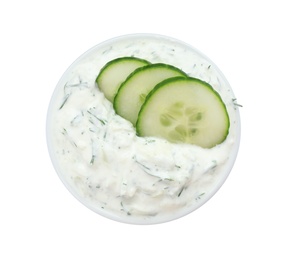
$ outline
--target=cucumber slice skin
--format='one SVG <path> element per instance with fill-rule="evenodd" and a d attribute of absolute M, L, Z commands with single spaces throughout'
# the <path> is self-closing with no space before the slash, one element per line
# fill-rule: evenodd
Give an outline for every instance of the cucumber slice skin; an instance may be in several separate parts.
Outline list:
<path fill-rule="evenodd" d="M 138 68 L 128 76 L 126 80 L 122 83 L 116 95 L 113 103 L 116 113 L 123 117 L 129 121 L 135 126 L 140 109 L 150 91 L 160 82 L 168 78 L 180 76 L 187 77 L 186 73 L 180 69 L 171 65 L 162 63 L 156 63 L 154 64 L 150 64 L 146 66 Z"/>
<path fill-rule="evenodd" d="M 211 148 L 225 141 L 229 133 L 230 121 L 226 106 L 218 92 L 214 90 L 212 86 L 205 82 L 199 79 L 190 77 L 185 78 L 181 77 L 175 77 L 163 81 L 156 86 L 148 95 L 139 113 L 136 125 L 136 131 L 139 136 L 151 136 L 163 138 L 173 143 L 186 143 L 196 145 L 205 148 Z"/>
<path fill-rule="evenodd" d="M 115 96 L 121 83 L 129 76 L 131 72 L 140 67 L 150 64 L 150 62 L 144 59 L 139 58 L 135 57 L 126 56 L 124 57 L 120 57 L 112 60 L 108 62 L 103 66 L 98 75 L 95 81 L 99 89 L 103 92 L 105 96 L 109 101 L 113 102 Z"/>

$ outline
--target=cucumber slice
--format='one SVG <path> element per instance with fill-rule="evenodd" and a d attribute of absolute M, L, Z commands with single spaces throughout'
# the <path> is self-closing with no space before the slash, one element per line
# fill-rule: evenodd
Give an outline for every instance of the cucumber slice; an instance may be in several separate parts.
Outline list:
<path fill-rule="evenodd" d="M 99 74 L 96 79 L 96 82 L 99 88 L 104 94 L 109 101 L 113 102 L 115 96 L 121 83 L 127 78 L 127 76 L 137 68 L 144 66 L 149 64 L 149 62 L 143 59 L 138 58 L 134 57 L 120 57 L 122 58 L 117 58 L 107 63 L 101 70 Z"/>
<path fill-rule="evenodd" d="M 209 84 L 195 78 L 190 78 L 176 77 L 164 81 L 158 84 L 154 89 L 147 97 L 145 102 L 140 110 L 136 126 L 137 133 L 141 136 L 152 136 L 164 138 L 173 143 L 183 143 L 194 144 L 206 148 L 210 148 L 223 142 L 228 135 L 230 123 L 227 109 L 220 96 Z"/>
<path fill-rule="evenodd" d="M 171 77 L 182 76 L 186 77 L 185 73 L 179 69 L 173 66 L 166 64 L 160 63 L 155 64 L 151 64 L 137 69 L 131 74 L 128 77 L 120 86 L 118 92 L 115 97 L 114 102 L 114 108 L 117 114 L 130 121 L 134 125 L 136 123 L 140 109 L 145 100 L 148 93 L 154 88 L 156 84 L 166 79 Z"/>

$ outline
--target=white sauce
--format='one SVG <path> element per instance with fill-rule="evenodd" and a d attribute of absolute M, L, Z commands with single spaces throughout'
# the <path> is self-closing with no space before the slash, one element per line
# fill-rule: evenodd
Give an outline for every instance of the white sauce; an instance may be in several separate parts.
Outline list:
<path fill-rule="evenodd" d="M 180 43 L 168 42 L 159 43 L 160 39 L 154 42 L 154 38 L 134 38 L 134 44 L 124 39 L 107 45 L 100 46 L 84 55 L 73 64 L 65 74 L 59 83 L 51 102 L 48 120 L 48 139 L 52 159 L 55 167 L 61 178 L 71 192 L 88 207 L 110 218 L 129 223 L 158 223 L 174 219 L 190 212 L 202 204 L 214 194 L 226 178 L 232 166 L 237 152 L 239 135 L 238 130 L 238 113 L 234 103 L 232 91 L 217 70 L 211 63 Z M 225 103 L 229 113 L 231 124 L 229 135 L 225 142 L 211 149 L 204 149 L 196 146 L 183 144 L 172 144 L 164 140 L 156 138 L 141 138 L 137 136 L 134 127 L 126 120 L 115 114 L 112 105 L 97 88 L 94 81 L 101 67 L 108 61 L 118 57 L 132 55 L 146 59 L 152 62 L 165 62 L 177 66 L 192 76 L 197 77 L 208 82 L 219 92 Z"/>

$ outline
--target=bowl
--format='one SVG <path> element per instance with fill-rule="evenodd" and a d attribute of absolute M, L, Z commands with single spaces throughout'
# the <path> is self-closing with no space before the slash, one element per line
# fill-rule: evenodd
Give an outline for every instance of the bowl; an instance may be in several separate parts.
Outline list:
<path fill-rule="evenodd" d="M 56 86 L 51 98 L 47 114 L 46 131 L 49 154 L 54 168 L 60 179 L 73 196 L 89 209 L 104 217 L 124 223 L 145 225 L 162 223 L 174 220 L 193 212 L 208 201 L 220 188 L 224 183 L 232 169 L 237 156 L 240 140 L 240 119 L 238 105 L 232 89 L 223 74 L 213 62 L 203 54 L 188 44 L 168 36 L 144 33 L 119 36 L 101 43 L 83 54 L 66 70 Z M 182 144 L 175 144 L 159 138 L 138 136 L 134 126 L 115 112 L 113 105 L 98 88 L 96 78 L 105 64 L 114 59 L 129 56 L 147 60 L 151 63 L 163 63 L 172 65 L 182 70 L 189 76 L 208 83 L 220 96 L 226 108 L 230 121 L 230 127 L 226 139 L 221 143 L 211 148 L 203 148 L 196 145 Z"/>

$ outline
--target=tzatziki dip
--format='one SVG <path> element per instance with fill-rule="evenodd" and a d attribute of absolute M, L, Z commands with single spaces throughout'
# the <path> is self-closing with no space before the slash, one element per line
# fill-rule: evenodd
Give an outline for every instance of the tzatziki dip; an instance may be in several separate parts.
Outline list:
<path fill-rule="evenodd" d="M 65 72 L 55 89 L 49 105 L 47 120 L 47 139 L 50 156 L 56 171 L 68 190 L 83 204 L 97 213 L 108 218 L 121 222 L 135 224 L 154 224 L 170 221 L 183 216 L 197 209 L 213 196 L 225 181 L 231 170 L 237 155 L 240 137 L 240 123 L 238 105 L 231 88 L 219 69 L 206 57 L 188 45 L 177 40 L 165 36 L 145 34 L 136 34 L 119 37 L 102 43 L 91 49 L 78 58 Z M 230 121 L 229 133 L 224 141 L 211 148 L 203 148 L 197 145 L 182 143 L 172 143 L 163 138 L 150 136 L 141 137 L 137 134 L 134 125 L 116 113 L 112 103 L 105 97 L 96 84 L 96 79 L 102 67 L 108 62 L 116 58 L 126 56 L 136 56 L 152 63 L 163 63 L 170 64 L 179 68 L 190 76 L 195 77 L 210 84 L 222 99 L 226 107 Z"/>

